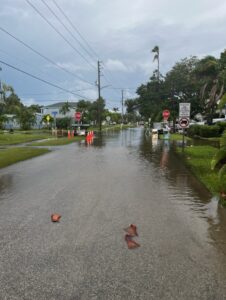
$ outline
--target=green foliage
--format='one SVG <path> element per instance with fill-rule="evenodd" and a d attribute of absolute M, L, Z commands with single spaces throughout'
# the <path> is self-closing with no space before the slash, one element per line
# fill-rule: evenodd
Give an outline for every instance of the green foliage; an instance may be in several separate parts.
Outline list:
<path fill-rule="evenodd" d="M 24 130 L 29 130 L 33 124 L 34 125 L 36 123 L 36 119 L 34 114 L 29 108 L 23 107 L 17 112 L 16 117 L 17 120 L 20 125 L 21 129 Z"/>
<path fill-rule="evenodd" d="M 66 115 L 67 112 L 70 112 L 70 105 L 68 101 L 66 102 L 62 105 L 62 106 L 60 110 L 60 113 L 63 113 L 61 114 Z"/>
<path fill-rule="evenodd" d="M 8 118 L 4 115 L 3 114 L 1 115 L 0 113 L 0 129 L 4 129 L 3 126 L 4 123 L 7 122 Z"/>
<path fill-rule="evenodd" d="M 226 106 L 226 92 L 222 97 L 218 106 L 219 109 L 224 109 Z"/>
<path fill-rule="evenodd" d="M 66 129 L 70 128 L 71 122 L 71 118 L 67 117 L 63 117 L 65 118 L 57 118 L 56 121 L 56 127 L 60 129 Z"/>
<path fill-rule="evenodd" d="M 226 192 L 226 175 L 225 177 L 226 169 L 226 131 L 224 131 L 224 133 L 221 139 L 221 143 L 220 144 L 221 148 L 218 151 L 213 158 L 211 162 L 211 167 L 213 170 L 217 168 L 219 169 L 218 174 L 221 185 L 221 191 Z"/>
<path fill-rule="evenodd" d="M 218 164 L 219 165 L 226 157 L 226 151 L 225 149 L 221 149 L 218 151 L 217 152 L 211 162 L 211 169 L 214 170 Z"/>
<path fill-rule="evenodd" d="M 209 125 L 191 125 L 187 132 L 189 137 L 192 137 L 197 136 L 206 138 L 215 137 L 219 137 L 220 135 L 220 127 L 217 125 L 207 126 Z"/>
<path fill-rule="evenodd" d="M 220 130 L 219 126 L 215 125 L 211 126 L 205 125 L 200 125 L 199 132 L 199 136 L 202 137 L 208 138 L 213 137 L 219 137 L 220 135 Z"/>
<path fill-rule="evenodd" d="M 217 122 L 216 124 L 220 129 L 220 134 L 222 134 L 226 129 L 226 122 Z"/>

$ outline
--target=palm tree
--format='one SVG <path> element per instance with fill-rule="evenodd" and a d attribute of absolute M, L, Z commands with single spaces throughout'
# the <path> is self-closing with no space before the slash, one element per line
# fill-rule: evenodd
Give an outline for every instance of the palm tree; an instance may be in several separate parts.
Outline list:
<path fill-rule="evenodd" d="M 158 66 L 157 68 L 158 72 L 158 76 L 157 74 L 158 78 L 158 83 L 159 81 L 160 76 L 159 67 L 159 46 L 155 46 L 152 50 L 153 53 L 155 53 L 153 60 L 153 61 L 157 60 L 157 64 Z"/>
<path fill-rule="evenodd" d="M 66 115 L 67 112 L 70 112 L 70 105 L 68 101 L 66 102 L 62 105 L 62 106 L 60 110 L 60 113 L 63 113 L 61 114 Z"/>

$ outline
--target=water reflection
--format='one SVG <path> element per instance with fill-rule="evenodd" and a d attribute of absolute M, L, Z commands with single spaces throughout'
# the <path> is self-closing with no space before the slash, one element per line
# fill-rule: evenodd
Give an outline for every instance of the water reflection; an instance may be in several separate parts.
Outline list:
<path fill-rule="evenodd" d="M 9 190 L 13 183 L 13 175 L 9 174 L 3 174 L 5 175 L 0 175 L 0 200 L 4 199 L 4 194 Z"/>
<path fill-rule="evenodd" d="M 222 207 L 217 196 L 213 197 L 203 184 L 199 182 L 189 170 L 183 165 L 175 152 L 175 144 L 166 140 L 156 140 L 144 135 L 141 137 L 140 150 L 140 155 L 154 165 L 156 170 L 160 170 L 155 172 L 156 176 L 160 174 L 166 179 L 169 186 L 169 193 L 168 198 L 172 203 L 181 208 L 188 209 L 192 213 L 194 213 L 203 219 L 207 219 L 208 229 L 208 241 L 217 247 L 220 245 L 220 249 L 226 254 L 226 209 Z"/>

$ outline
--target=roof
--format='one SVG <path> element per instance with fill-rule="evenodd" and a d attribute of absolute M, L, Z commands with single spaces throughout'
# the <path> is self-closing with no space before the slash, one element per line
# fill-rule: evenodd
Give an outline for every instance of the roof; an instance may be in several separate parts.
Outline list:
<path fill-rule="evenodd" d="M 46 108 L 61 108 L 66 102 L 67 104 L 67 101 L 63 102 L 60 102 L 45 106 L 43 107 Z M 77 106 L 77 102 L 69 102 L 68 103 L 71 108 L 75 108 Z"/>

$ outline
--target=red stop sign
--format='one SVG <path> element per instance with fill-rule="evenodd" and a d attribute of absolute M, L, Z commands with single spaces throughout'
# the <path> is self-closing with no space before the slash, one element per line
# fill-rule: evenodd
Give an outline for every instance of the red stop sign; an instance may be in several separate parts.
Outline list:
<path fill-rule="evenodd" d="M 80 112 L 76 112 L 75 115 L 75 119 L 78 121 L 80 121 L 81 117 L 81 113 Z"/>
<path fill-rule="evenodd" d="M 164 110 L 162 114 L 164 119 L 168 119 L 170 115 L 170 111 L 168 110 Z"/>

